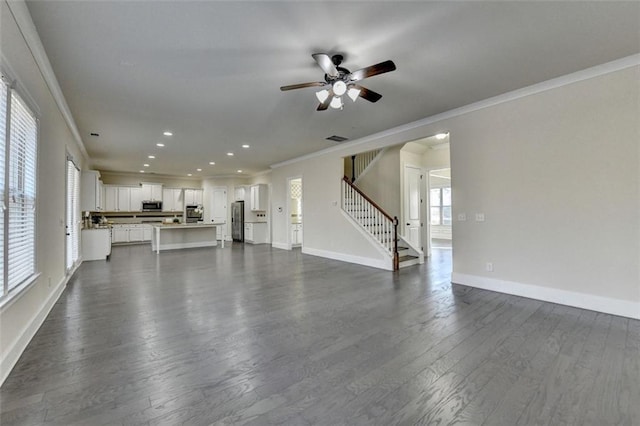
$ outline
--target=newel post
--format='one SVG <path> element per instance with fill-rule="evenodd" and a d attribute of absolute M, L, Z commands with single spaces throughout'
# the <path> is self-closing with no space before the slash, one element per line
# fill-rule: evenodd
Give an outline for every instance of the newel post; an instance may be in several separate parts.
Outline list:
<path fill-rule="evenodd" d="M 393 255 L 393 267 L 394 271 L 400 270 L 399 269 L 399 264 L 398 241 L 398 225 L 399 221 L 396 215 L 393 219 L 394 233 L 393 232 L 394 237 L 393 244 L 394 244 Z"/>

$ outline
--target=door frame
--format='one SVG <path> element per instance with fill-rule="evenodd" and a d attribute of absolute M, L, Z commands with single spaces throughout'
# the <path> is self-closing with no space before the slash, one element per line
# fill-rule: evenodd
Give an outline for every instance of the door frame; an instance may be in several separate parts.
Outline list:
<path fill-rule="evenodd" d="M 406 238 L 406 218 L 407 212 L 405 211 L 406 193 L 406 184 L 405 180 L 406 172 L 406 168 L 409 167 L 419 170 L 421 175 L 420 188 L 421 205 L 419 210 L 420 214 L 421 231 L 420 234 L 422 250 L 426 258 L 431 255 L 430 237 L 428 227 L 429 226 L 425 226 L 425 220 L 428 219 L 426 206 L 429 201 L 425 202 L 428 187 L 427 182 L 428 173 L 424 167 L 408 162 L 402 161 L 401 166 L 401 192 L 400 190 L 401 200 L 400 205 L 401 215 L 402 235 Z M 426 240 L 428 244 L 424 244 Z"/>
<path fill-rule="evenodd" d="M 295 180 L 300 179 L 301 183 L 302 192 L 301 201 L 301 210 L 305 209 L 304 208 L 304 180 L 302 175 L 295 175 L 287 178 L 286 205 L 286 214 L 285 218 L 286 222 L 286 226 L 285 226 L 287 237 L 287 249 L 292 251 L 291 228 L 291 210 L 292 212 L 291 203 L 291 181 Z M 302 239 L 302 243 L 300 247 L 304 247 L 304 224 L 302 230 L 303 237 Z"/>

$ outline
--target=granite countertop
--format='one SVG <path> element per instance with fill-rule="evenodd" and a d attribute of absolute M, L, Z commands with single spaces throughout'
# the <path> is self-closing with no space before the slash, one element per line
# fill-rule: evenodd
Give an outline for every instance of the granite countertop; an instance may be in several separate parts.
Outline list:
<path fill-rule="evenodd" d="M 168 229 L 175 228 L 198 228 L 213 227 L 217 226 L 224 225 L 223 223 L 156 223 L 151 226 L 158 228 L 164 228 Z"/>
<path fill-rule="evenodd" d="M 268 222 L 264 221 L 246 221 L 243 223 L 249 223 L 256 224 L 265 223 L 265 224 Z"/>

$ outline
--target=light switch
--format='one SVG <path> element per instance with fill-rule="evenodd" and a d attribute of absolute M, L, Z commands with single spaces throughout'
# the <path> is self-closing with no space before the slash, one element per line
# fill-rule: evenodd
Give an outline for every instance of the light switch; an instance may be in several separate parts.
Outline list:
<path fill-rule="evenodd" d="M 485 217 L 484 213 L 476 213 L 475 215 L 475 219 L 477 222 L 481 222 L 485 221 Z"/>
<path fill-rule="evenodd" d="M 467 220 L 466 215 L 466 213 L 459 213 L 458 216 L 458 221 L 465 221 Z"/>

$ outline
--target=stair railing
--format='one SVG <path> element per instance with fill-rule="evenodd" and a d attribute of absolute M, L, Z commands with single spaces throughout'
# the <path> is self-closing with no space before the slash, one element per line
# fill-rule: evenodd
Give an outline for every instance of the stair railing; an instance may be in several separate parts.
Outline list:
<path fill-rule="evenodd" d="M 360 176 L 376 157 L 381 150 L 382 149 L 376 149 L 351 156 L 352 167 L 351 174 L 352 174 L 351 179 L 352 184 Z"/>
<path fill-rule="evenodd" d="M 353 219 L 357 222 L 383 246 L 391 254 L 393 261 L 393 269 L 398 271 L 399 267 L 398 240 L 398 217 L 392 216 L 386 212 L 351 182 L 346 175 L 342 180 L 342 209 Z"/>

